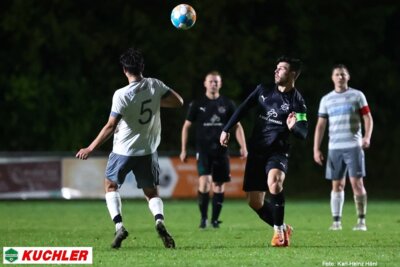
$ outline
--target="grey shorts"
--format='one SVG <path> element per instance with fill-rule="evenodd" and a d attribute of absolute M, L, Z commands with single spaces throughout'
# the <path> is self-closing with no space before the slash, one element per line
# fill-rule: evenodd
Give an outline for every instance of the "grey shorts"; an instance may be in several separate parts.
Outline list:
<path fill-rule="evenodd" d="M 349 177 L 361 178 L 366 175 L 365 164 L 365 158 L 363 149 L 360 147 L 353 147 L 355 148 L 329 150 L 326 168 L 326 179 L 333 180 L 338 180 L 346 177 L 347 173 Z"/>
<path fill-rule="evenodd" d="M 128 173 L 132 172 L 135 177 L 137 184 L 137 188 L 153 188 L 159 184 L 159 176 L 160 170 L 158 162 L 158 155 L 156 151 L 152 154 L 143 156 L 125 156 L 113 153 L 110 153 L 107 165 L 105 174 L 106 178 L 116 183 L 120 186 L 123 184 Z"/>

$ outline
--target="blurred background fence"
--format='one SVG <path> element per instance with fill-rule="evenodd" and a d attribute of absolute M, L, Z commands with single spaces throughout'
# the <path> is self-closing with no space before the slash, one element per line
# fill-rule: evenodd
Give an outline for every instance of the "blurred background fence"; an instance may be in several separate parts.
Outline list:
<path fill-rule="evenodd" d="M 107 160 L 107 154 L 99 153 L 86 161 L 78 160 L 68 153 L 26 153 L 16 153 L 0 154 L 0 199 L 104 199 L 104 176 Z M 160 194 L 163 198 L 182 199 L 193 199 L 197 197 L 198 176 L 195 157 L 190 157 L 187 163 L 182 163 L 177 156 L 173 156 L 161 153 L 159 160 L 160 164 Z M 330 190 L 330 182 L 324 179 L 324 169 L 315 167 L 317 175 L 309 178 L 302 170 L 305 161 L 292 160 L 285 183 L 285 191 L 289 197 L 310 199 L 328 197 Z M 236 156 L 231 156 L 231 182 L 226 185 L 226 198 L 244 198 L 245 194 L 242 190 L 242 184 L 245 161 Z M 398 188 L 398 181 L 392 185 L 384 184 L 378 179 L 369 179 L 365 181 L 370 198 L 389 199 L 399 198 Z M 126 179 L 124 184 L 120 189 L 121 195 L 125 198 L 144 198 L 142 190 L 137 188 L 134 177 L 131 173 Z M 350 190 L 349 184 L 346 189 Z"/>

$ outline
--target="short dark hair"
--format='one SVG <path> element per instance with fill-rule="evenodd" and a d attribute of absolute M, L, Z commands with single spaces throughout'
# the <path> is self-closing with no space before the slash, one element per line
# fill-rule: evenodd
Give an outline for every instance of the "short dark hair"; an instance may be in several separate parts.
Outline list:
<path fill-rule="evenodd" d="M 140 50 L 136 49 L 132 47 L 125 52 L 120 56 L 120 62 L 122 65 L 125 71 L 129 72 L 131 74 L 135 75 L 139 75 L 143 72 L 144 68 L 144 59 Z"/>
<path fill-rule="evenodd" d="M 332 74 L 334 70 L 337 69 L 345 69 L 348 74 L 350 75 L 350 73 L 346 65 L 342 64 L 335 64 L 332 68 L 331 72 Z"/>
<path fill-rule="evenodd" d="M 281 56 L 276 60 L 277 64 L 281 62 L 285 62 L 289 64 L 290 66 L 290 71 L 294 71 L 296 74 L 295 78 L 296 80 L 299 76 L 301 72 L 302 68 L 302 61 L 299 59 L 286 56 Z"/>

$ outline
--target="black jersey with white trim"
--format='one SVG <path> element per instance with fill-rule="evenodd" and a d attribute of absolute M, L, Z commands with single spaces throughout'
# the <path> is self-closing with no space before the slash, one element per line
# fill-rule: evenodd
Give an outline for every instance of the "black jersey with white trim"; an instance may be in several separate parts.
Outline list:
<path fill-rule="evenodd" d="M 232 100 L 226 97 L 221 95 L 216 99 L 210 99 L 204 95 L 200 98 L 190 103 L 186 119 L 191 122 L 196 123 L 196 147 L 197 151 L 218 151 L 222 152 L 227 149 L 219 144 L 219 138 L 223 128 L 236 109 Z"/>
<path fill-rule="evenodd" d="M 248 110 L 254 107 L 256 108 L 256 116 L 253 131 L 248 143 L 249 150 L 257 151 L 261 151 L 266 149 L 270 150 L 283 152 L 287 153 L 289 149 L 289 144 L 288 139 L 290 132 L 287 126 L 286 120 L 289 114 L 293 111 L 300 115 L 295 127 L 296 131 L 294 135 L 304 138 L 307 133 L 307 123 L 306 116 L 307 108 L 304 100 L 298 90 L 294 88 L 288 92 L 281 92 L 275 87 L 268 89 L 262 85 L 258 85 L 257 87 L 238 108 L 224 128 L 226 132 L 242 118 Z"/>

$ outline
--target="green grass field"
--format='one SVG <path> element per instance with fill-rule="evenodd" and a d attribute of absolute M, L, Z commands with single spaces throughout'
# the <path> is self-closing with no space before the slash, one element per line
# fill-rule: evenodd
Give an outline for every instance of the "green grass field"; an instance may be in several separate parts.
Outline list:
<path fill-rule="evenodd" d="M 261 222 L 243 200 L 226 200 L 221 218 L 223 222 L 220 229 L 198 230 L 199 216 L 196 201 L 171 200 L 164 202 L 167 228 L 175 238 L 177 249 L 169 250 L 164 248 L 154 229 L 154 221 L 147 207 L 145 200 L 123 200 L 123 213 L 124 223 L 130 234 L 119 250 L 113 250 L 109 247 L 115 230 L 103 201 L 0 201 L 0 246 L 86 246 L 93 247 L 93 266 L 100 266 L 281 266 L 400 266 L 400 201 L 369 201 L 367 217 L 368 232 L 354 232 L 350 230 L 356 221 L 354 202 L 345 202 L 343 221 L 343 230 L 334 232 L 327 230 L 330 224 L 330 212 L 328 199 L 321 201 L 301 201 L 288 199 L 286 205 L 286 222 L 293 225 L 295 229 L 291 246 L 287 248 L 274 248 L 269 245 L 273 230 Z"/>

